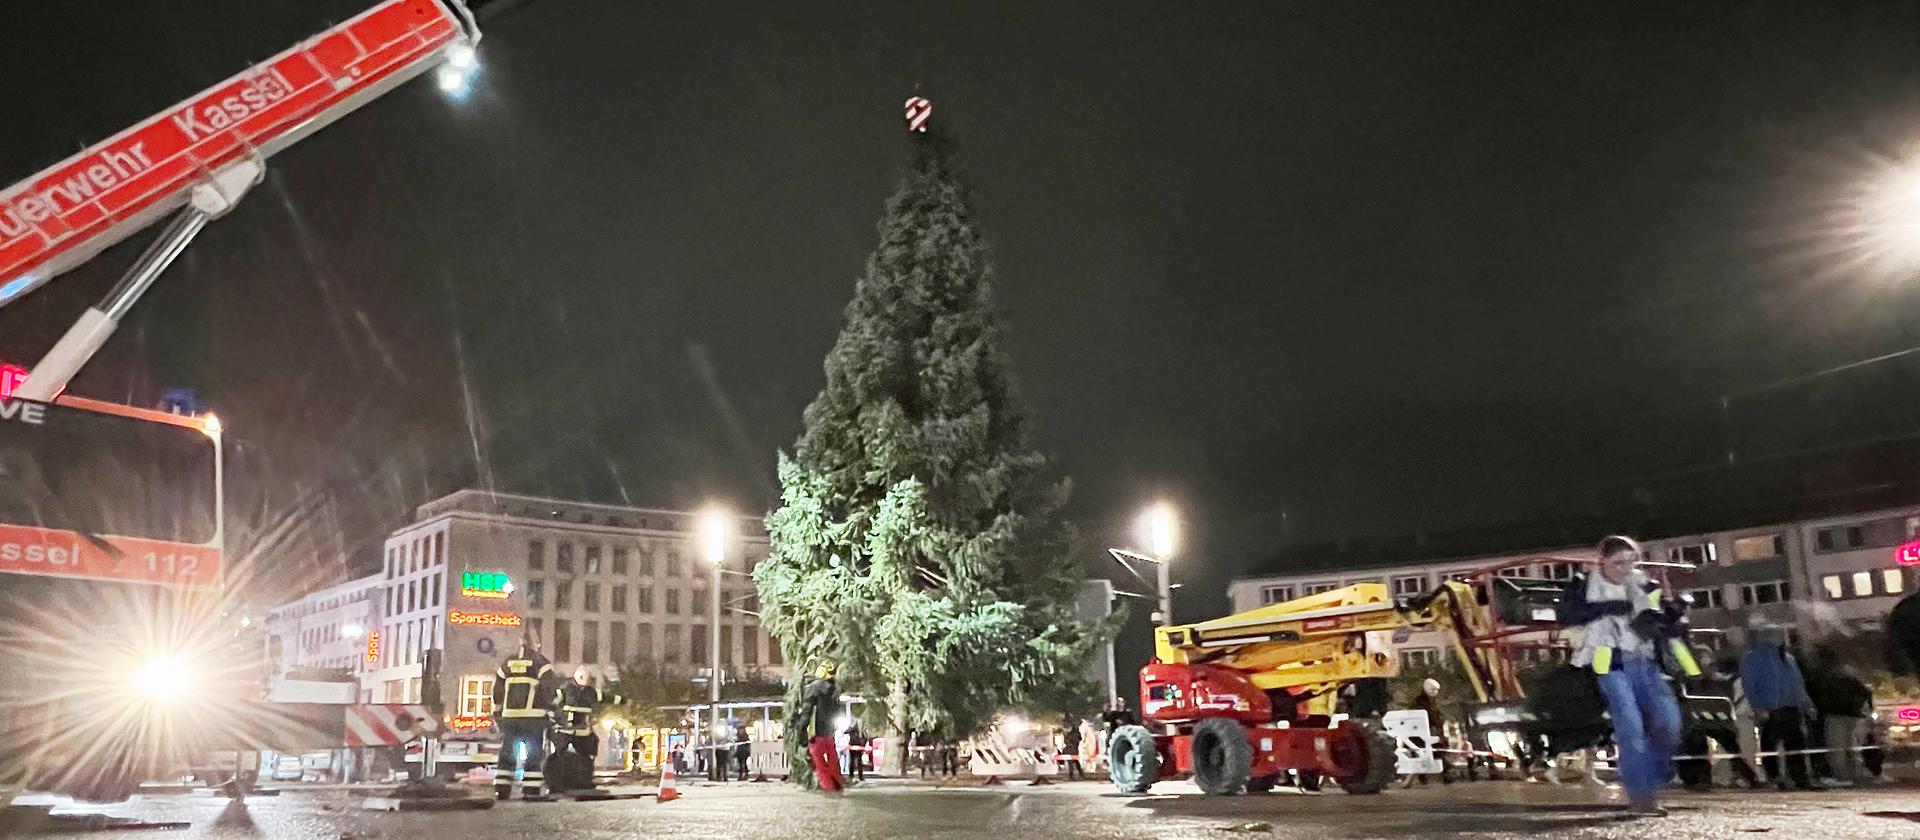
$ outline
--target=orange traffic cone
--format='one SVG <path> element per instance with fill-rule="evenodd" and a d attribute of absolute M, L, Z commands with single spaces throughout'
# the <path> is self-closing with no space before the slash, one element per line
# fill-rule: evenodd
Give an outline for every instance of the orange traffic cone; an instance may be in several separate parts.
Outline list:
<path fill-rule="evenodd" d="M 664 766 L 656 801 L 663 803 L 673 801 L 678 799 L 675 768 L 671 763 Z"/>

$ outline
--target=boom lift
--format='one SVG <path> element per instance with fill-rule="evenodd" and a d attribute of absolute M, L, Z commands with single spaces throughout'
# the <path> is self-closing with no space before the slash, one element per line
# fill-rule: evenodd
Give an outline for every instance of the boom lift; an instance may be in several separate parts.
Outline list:
<path fill-rule="evenodd" d="M 1384 689 L 1384 680 L 1398 674 L 1397 644 L 1414 631 L 1437 630 L 1446 634 L 1481 703 L 1522 697 L 1516 670 L 1501 641 L 1522 633 L 1554 632 L 1560 582 L 1506 578 L 1489 569 L 1462 580 L 1448 580 L 1425 596 L 1396 600 L 1381 583 L 1360 583 L 1200 623 L 1156 628 L 1156 657 L 1139 672 L 1144 725 L 1117 728 L 1109 745 L 1113 780 L 1122 791 L 1144 794 L 1156 780 L 1190 773 L 1204 792 L 1217 796 L 1269 790 L 1289 771 L 1325 774 L 1351 793 L 1377 793 L 1395 777 L 1395 742 L 1365 717 L 1381 714 L 1385 708 L 1350 708 L 1351 717 L 1337 726 L 1332 723 L 1341 687 L 1352 685 Z"/>

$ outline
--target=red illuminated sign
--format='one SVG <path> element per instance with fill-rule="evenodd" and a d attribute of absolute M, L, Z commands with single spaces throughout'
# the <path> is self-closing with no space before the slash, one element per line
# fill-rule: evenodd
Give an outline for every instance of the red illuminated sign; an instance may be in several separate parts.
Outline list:
<path fill-rule="evenodd" d="M 0 196 L 0 302 L 65 269 L 145 225 L 158 214 L 183 203 L 191 187 L 225 165 L 250 156 L 271 153 L 326 123 L 324 116 L 424 67 L 424 62 L 461 36 L 459 21 L 436 0 L 388 0 L 346 22 L 273 57 L 39 173 Z"/>
<path fill-rule="evenodd" d="M 380 633 L 377 631 L 370 631 L 367 635 L 367 640 L 365 656 L 365 661 L 369 663 L 377 663 L 380 657 Z"/>
<path fill-rule="evenodd" d="M 450 610 L 448 617 L 449 624 L 460 625 L 493 626 L 500 627 L 521 627 L 523 623 L 521 616 L 505 613 L 473 613 L 456 610 Z"/>
<path fill-rule="evenodd" d="M 17 388 L 24 383 L 29 373 L 26 368 L 11 364 L 0 363 L 0 399 L 9 399 Z"/>
<path fill-rule="evenodd" d="M 452 716 L 445 719 L 450 730 L 457 732 L 471 732 L 489 729 L 493 724 L 492 718 L 485 716 Z"/>
<path fill-rule="evenodd" d="M 1904 724 L 1909 724 L 1920 723 L 1920 706 L 1908 706 L 1899 708 L 1896 713 L 1897 721 Z"/>
<path fill-rule="evenodd" d="M 1920 565 L 1920 540 L 1915 540 L 1901 545 L 1896 548 L 1895 559 L 1898 564 L 1908 566 Z"/>

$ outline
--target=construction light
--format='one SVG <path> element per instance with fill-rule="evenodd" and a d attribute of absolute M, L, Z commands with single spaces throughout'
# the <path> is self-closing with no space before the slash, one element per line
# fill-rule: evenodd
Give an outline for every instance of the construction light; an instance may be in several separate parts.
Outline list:
<path fill-rule="evenodd" d="M 192 688 L 193 674 L 186 664 L 177 657 L 165 653 L 150 658 L 137 669 L 133 677 L 136 692 L 147 699 L 162 702 L 169 701 L 188 692 Z"/>
<path fill-rule="evenodd" d="M 700 516 L 699 529 L 701 545 L 704 559 L 711 565 L 718 566 L 724 563 L 732 537 L 733 523 L 733 516 L 725 509 L 716 505 L 707 509 Z"/>

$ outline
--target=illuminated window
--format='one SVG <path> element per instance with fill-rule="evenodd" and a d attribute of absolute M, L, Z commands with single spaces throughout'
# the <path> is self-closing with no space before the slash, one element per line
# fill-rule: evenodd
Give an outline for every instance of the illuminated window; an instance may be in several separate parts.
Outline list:
<path fill-rule="evenodd" d="M 1261 604 L 1270 604 L 1293 600 L 1296 596 L 1296 588 L 1292 585 L 1274 585 L 1263 587 L 1261 591 Z"/>
<path fill-rule="evenodd" d="M 492 695 L 496 678 L 490 675 L 467 675 L 462 678 L 459 699 L 459 714 L 463 716 L 485 716 L 493 714 L 494 708 Z"/>
<path fill-rule="evenodd" d="M 1854 597 L 1868 597 L 1873 595 L 1873 574 L 1869 571 L 1860 571 L 1852 574 L 1852 584 Z"/>
<path fill-rule="evenodd" d="M 1884 569 L 1882 572 L 1883 594 L 1890 595 L 1899 594 L 1904 591 L 1904 575 L 1900 569 Z"/>
<path fill-rule="evenodd" d="M 1838 600 L 1845 597 L 1843 581 L 1841 575 L 1823 575 L 1821 582 L 1823 590 L 1829 600 Z"/>
<path fill-rule="evenodd" d="M 1747 561 L 1775 558 L 1785 555 L 1784 534 L 1762 534 L 1735 539 L 1732 544 L 1732 556 L 1735 561 Z"/>
<path fill-rule="evenodd" d="M 591 545 L 586 547 L 585 553 L 586 574 L 598 574 L 602 572 L 602 545 Z"/>

